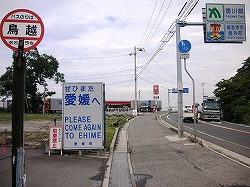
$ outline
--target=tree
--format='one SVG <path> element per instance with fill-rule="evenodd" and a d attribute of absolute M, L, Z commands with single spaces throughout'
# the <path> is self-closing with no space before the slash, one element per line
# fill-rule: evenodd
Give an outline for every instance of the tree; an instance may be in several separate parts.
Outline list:
<path fill-rule="evenodd" d="M 51 55 L 44 54 L 40 55 L 36 47 L 35 49 L 31 50 L 32 51 L 25 52 L 26 66 L 26 81 L 25 85 L 26 103 L 29 103 L 28 108 L 33 112 L 38 112 L 39 105 L 43 104 L 42 103 L 43 93 L 38 92 L 38 85 L 43 85 L 46 81 L 48 79 L 54 80 L 57 85 L 60 82 L 64 82 L 64 74 L 59 72 L 58 71 L 59 63 L 56 58 Z M 12 96 L 12 85 L 13 67 L 13 63 L 11 66 L 6 68 L 6 72 L 0 77 L 0 94 L 3 96 Z M 51 96 L 57 92 L 54 91 L 47 91 L 45 96 Z M 15 59 L 17 55 L 17 52 L 13 52 L 13 59 Z"/>
<path fill-rule="evenodd" d="M 250 73 L 250 57 L 248 57 L 243 63 L 242 67 L 238 69 L 236 75 L 228 80 L 224 80 L 224 79 L 216 84 L 217 88 L 215 89 L 214 93 L 218 98 L 219 96 L 222 103 L 222 109 L 224 117 L 224 120 L 232 122 L 248 124 L 250 124 L 250 81 L 249 77 Z"/>

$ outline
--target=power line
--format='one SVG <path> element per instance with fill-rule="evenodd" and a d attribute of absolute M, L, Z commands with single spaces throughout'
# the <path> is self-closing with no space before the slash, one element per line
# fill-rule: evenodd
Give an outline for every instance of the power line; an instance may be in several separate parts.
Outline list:
<path fill-rule="evenodd" d="M 133 69 L 127 69 L 125 70 L 117 71 L 104 73 L 100 74 L 97 75 L 107 75 L 119 73 L 130 71 Z M 95 75 L 90 75 L 76 76 L 68 76 L 68 78 L 86 78 L 87 76 L 87 78 L 92 76 L 96 77 L 96 73 Z"/>
<path fill-rule="evenodd" d="M 167 8 L 159 23 L 151 37 L 145 45 L 146 40 L 144 43 L 143 47 L 145 48 L 145 46 L 147 46 L 152 39 L 155 34 L 159 28 L 163 20 L 163 19 L 168 11 L 169 8 L 172 2 L 172 0 L 169 2 L 169 3 Z"/>
<path fill-rule="evenodd" d="M 164 81 L 170 83 L 168 84 L 176 85 L 176 84 L 169 81 L 151 72 L 147 70 L 144 70 L 147 72 L 152 75 L 153 75 L 153 76 L 156 81 L 155 77 L 156 77 Z M 157 79 L 157 81 L 158 81 L 158 80 Z"/>
<path fill-rule="evenodd" d="M 154 60 L 154 61 L 156 65 L 156 67 L 157 67 L 162 71 L 165 73 L 166 73 L 167 71 L 168 75 L 171 75 L 172 78 L 176 78 L 176 76 L 174 75 L 163 66 L 159 64 L 157 60 L 155 59 L 151 59 L 153 60 Z M 146 62 L 142 67 L 142 69 L 138 74 L 138 78 L 142 72 L 146 69 L 148 64 L 150 63 Z M 145 50 L 144 52 L 147 57 L 151 57 L 150 56 Z"/>
<path fill-rule="evenodd" d="M 148 65 L 155 57 L 163 48 L 170 40 L 172 38 L 176 31 L 176 25 L 175 21 L 174 21 L 169 28 L 165 34 L 162 38 L 159 45 L 157 46 L 153 53 L 153 54 L 149 60 L 145 63 L 144 68 L 145 69 Z M 185 3 L 178 15 L 176 19 L 178 19 L 184 21 L 187 17 L 192 11 L 197 4 L 199 0 L 190 0 Z"/>
<path fill-rule="evenodd" d="M 128 56 L 127 54 L 121 54 L 121 55 L 107 56 L 93 57 L 87 58 L 83 57 L 81 58 L 77 58 L 73 59 L 75 58 L 69 59 L 57 59 L 62 61 L 66 60 L 70 61 L 85 60 L 89 60 L 102 59 L 115 58 L 119 57 Z"/>
<path fill-rule="evenodd" d="M 150 31 L 145 41 L 142 45 L 143 47 L 144 45 L 148 39 L 157 21 L 161 12 L 163 7 L 165 3 L 165 0 L 164 0 L 161 7 L 159 12 L 153 25 L 152 26 Z"/>
<path fill-rule="evenodd" d="M 118 84 L 123 83 L 135 81 L 132 79 L 130 80 L 123 81 L 111 83 L 104 84 L 108 86 L 109 86 Z"/>
<path fill-rule="evenodd" d="M 147 27 L 141 40 L 138 46 L 140 46 L 145 36 L 148 29 L 153 16 L 155 9 L 156 6 L 158 1 L 156 0 L 154 7 L 152 11 L 150 19 L 147 25 Z"/>

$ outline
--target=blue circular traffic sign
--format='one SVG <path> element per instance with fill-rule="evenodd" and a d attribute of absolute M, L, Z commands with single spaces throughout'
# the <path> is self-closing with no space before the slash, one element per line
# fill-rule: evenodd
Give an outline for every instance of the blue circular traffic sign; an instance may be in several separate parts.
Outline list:
<path fill-rule="evenodd" d="M 187 40 L 181 40 L 178 45 L 179 51 L 182 53 L 188 53 L 190 51 L 191 47 L 191 43 Z"/>

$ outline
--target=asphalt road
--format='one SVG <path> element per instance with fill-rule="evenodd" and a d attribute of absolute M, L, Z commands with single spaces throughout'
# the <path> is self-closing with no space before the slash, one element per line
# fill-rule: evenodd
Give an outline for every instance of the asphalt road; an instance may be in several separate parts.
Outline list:
<path fill-rule="evenodd" d="M 234 152 L 244 156 L 250 158 L 250 127 L 242 125 L 225 122 L 203 121 L 199 121 L 196 126 L 196 131 L 197 137 L 198 137 L 205 140 L 215 144 L 219 146 Z M 176 127 L 177 127 L 177 113 L 172 113 L 168 115 L 163 115 L 162 118 L 165 121 Z M 187 132 L 191 134 L 194 134 L 194 124 L 192 123 L 183 123 L 183 127 L 185 132 Z"/>

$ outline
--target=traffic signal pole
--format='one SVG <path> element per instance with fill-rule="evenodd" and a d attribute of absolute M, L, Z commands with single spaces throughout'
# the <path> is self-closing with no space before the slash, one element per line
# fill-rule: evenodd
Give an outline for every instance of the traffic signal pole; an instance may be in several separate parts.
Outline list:
<path fill-rule="evenodd" d="M 12 103 L 12 187 L 18 187 L 25 186 L 26 181 L 26 177 L 25 173 L 24 164 L 25 159 L 24 158 L 25 154 L 24 147 L 24 141 L 23 134 L 24 130 L 23 128 L 24 120 L 25 98 L 25 77 L 26 65 L 24 55 L 24 39 L 20 37 L 18 47 L 18 56 L 14 58 L 13 73 L 13 86 L 12 90 L 13 94 Z"/>

